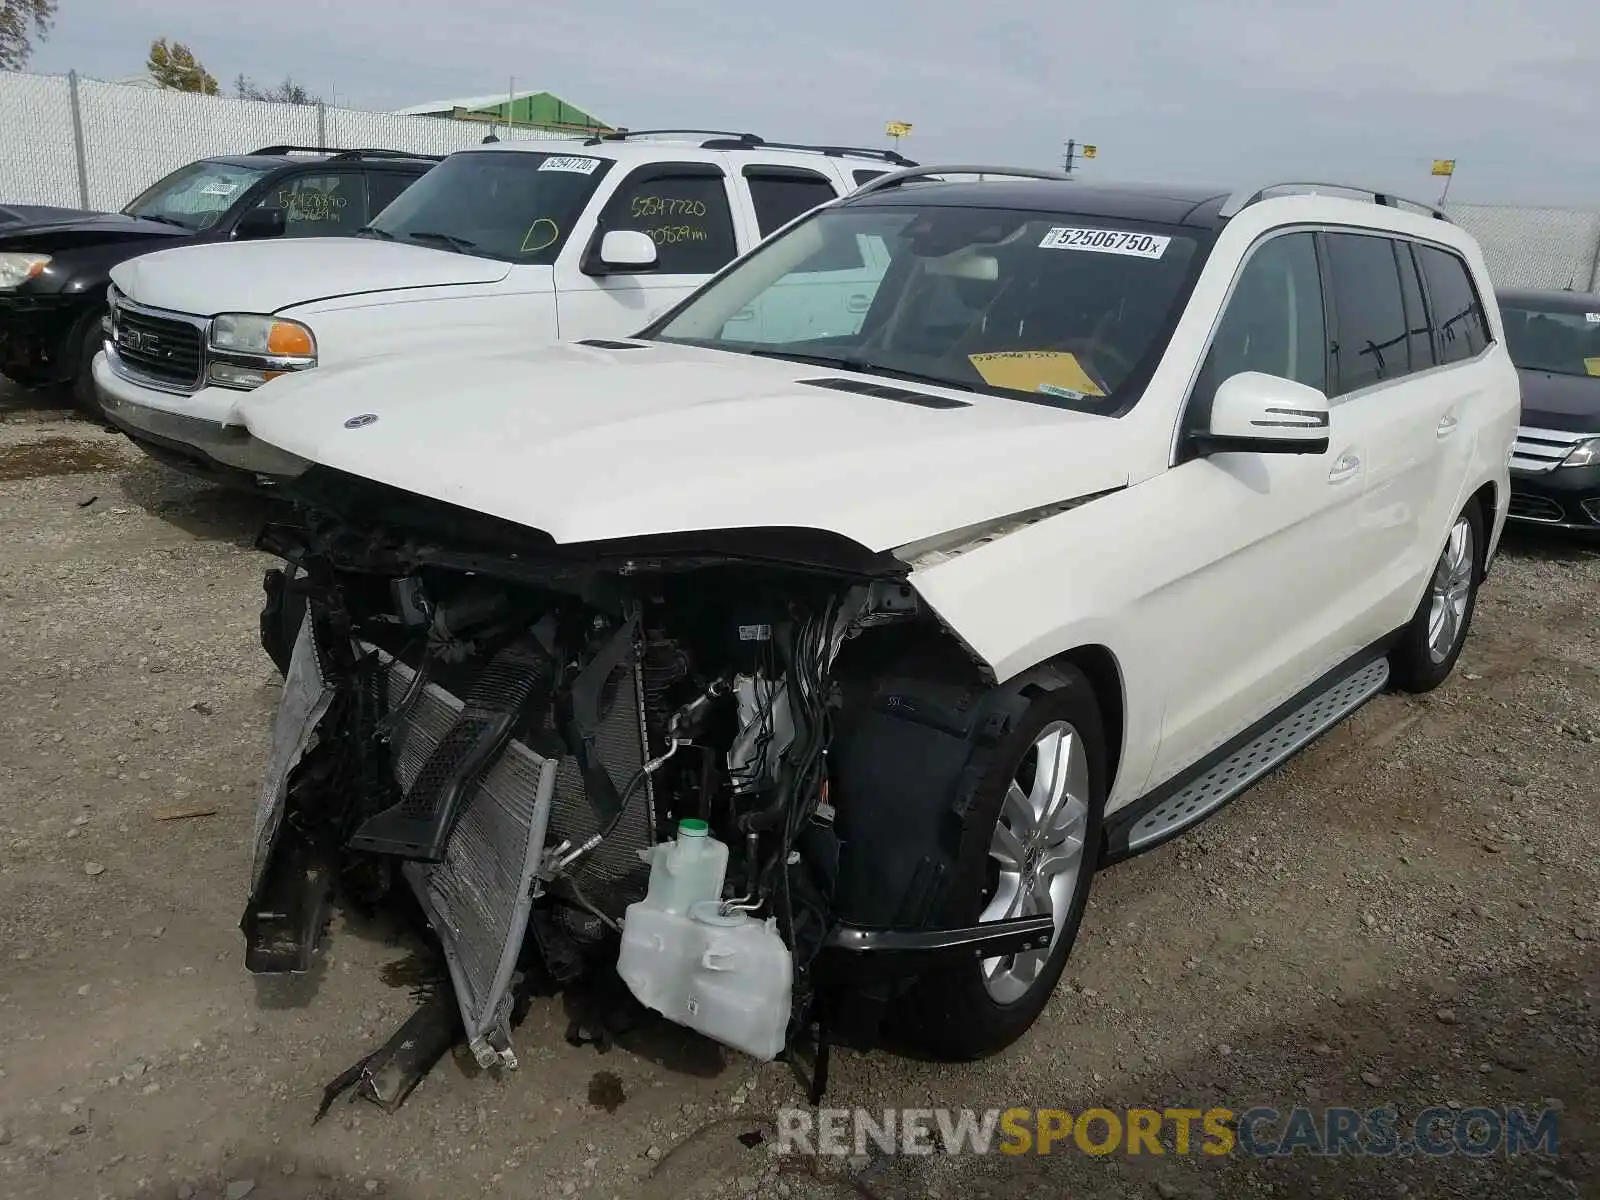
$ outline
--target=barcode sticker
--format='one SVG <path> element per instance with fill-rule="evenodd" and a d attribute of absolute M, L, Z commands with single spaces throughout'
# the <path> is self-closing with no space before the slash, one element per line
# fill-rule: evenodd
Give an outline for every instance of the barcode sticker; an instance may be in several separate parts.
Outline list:
<path fill-rule="evenodd" d="M 1073 250 L 1124 255 L 1153 259 L 1162 258 L 1170 242 L 1171 237 L 1130 231 L 1066 227 L 1052 227 L 1038 245 L 1042 249 Z"/>
<path fill-rule="evenodd" d="M 600 159 L 580 156 L 551 156 L 540 164 L 539 170 L 561 171 L 586 174 L 591 174 L 597 169 Z"/>

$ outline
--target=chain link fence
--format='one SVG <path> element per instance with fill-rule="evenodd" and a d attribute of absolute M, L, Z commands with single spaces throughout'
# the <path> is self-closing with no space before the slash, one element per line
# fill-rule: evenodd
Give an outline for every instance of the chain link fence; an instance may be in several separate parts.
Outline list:
<path fill-rule="evenodd" d="M 1572 289 L 1593 292 L 1600 288 L 1600 213 L 1571 209 L 1473 205 L 1451 205 L 1450 212 L 1456 221 L 1479 241 L 1496 287 L 1542 289 Z"/>
<path fill-rule="evenodd" d="M 351 148 L 381 148 L 440 155 L 480 143 L 491 130 L 489 123 L 355 110 L 322 105 L 297 105 L 208 96 L 86 79 L 73 73 L 64 77 L 0 71 L 0 129 L 5 151 L 0 157 L 0 204 L 35 204 L 117 211 L 159 178 L 194 159 L 281 144 Z M 493 132 L 503 140 L 571 137 L 568 133 L 494 125 Z"/>

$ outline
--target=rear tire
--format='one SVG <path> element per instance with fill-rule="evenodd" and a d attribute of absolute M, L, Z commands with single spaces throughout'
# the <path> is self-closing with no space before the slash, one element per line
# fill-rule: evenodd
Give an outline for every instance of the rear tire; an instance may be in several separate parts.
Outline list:
<path fill-rule="evenodd" d="M 1071 667 L 1061 670 L 1061 686 L 1039 694 L 993 757 L 976 791 L 971 816 L 962 835 L 942 920 L 950 927 L 1045 911 L 1057 918 L 1057 931 L 1047 951 L 980 962 L 975 960 L 919 979 L 899 1004 L 898 1025 L 912 1047 L 940 1060 L 963 1061 L 989 1056 L 1011 1045 L 1032 1026 L 1046 1005 L 1063 970 L 1081 922 L 1099 850 L 1107 774 L 1105 742 L 1099 709 L 1087 678 Z M 1048 780 L 1040 764 L 1053 759 L 1056 769 Z M 1038 802 L 1054 797 L 1054 811 Z"/>
<path fill-rule="evenodd" d="M 1463 648 L 1475 609 L 1485 554 L 1484 515 L 1475 499 L 1455 519 L 1418 607 L 1389 657 L 1394 685 L 1409 693 L 1425 693 L 1439 686 L 1449 676 Z"/>

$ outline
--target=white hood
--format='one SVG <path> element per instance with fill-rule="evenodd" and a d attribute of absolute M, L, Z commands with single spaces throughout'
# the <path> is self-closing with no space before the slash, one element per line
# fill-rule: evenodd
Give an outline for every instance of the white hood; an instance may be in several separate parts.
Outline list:
<path fill-rule="evenodd" d="M 876 551 L 1125 483 L 1124 422 L 1011 399 L 966 393 L 793 363 L 676 345 L 610 352 L 568 343 L 494 356 L 429 356 L 381 364 L 336 365 L 274 382 L 241 402 L 238 413 L 255 436 L 304 459 L 546 532 L 560 544 L 725 528 L 802 527 L 832 531 Z M 843 377 L 964 402 L 966 407 L 937 408 L 806 385 L 801 380 Z M 347 428 L 352 417 L 377 418 Z"/>
<path fill-rule="evenodd" d="M 303 237 L 183 246 L 140 256 L 113 267 L 110 278 L 135 303 L 208 317 L 223 312 L 273 313 L 294 306 L 333 297 L 413 288 L 495 283 L 510 271 L 509 263 L 410 244 L 355 237 Z"/>

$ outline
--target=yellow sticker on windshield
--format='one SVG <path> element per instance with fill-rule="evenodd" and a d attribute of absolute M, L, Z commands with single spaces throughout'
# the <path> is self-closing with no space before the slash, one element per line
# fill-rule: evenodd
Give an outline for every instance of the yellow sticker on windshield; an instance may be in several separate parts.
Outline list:
<path fill-rule="evenodd" d="M 1028 392 L 1044 392 L 1052 394 L 1074 393 L 1096 397 L 1105 395 L 1103 389 L 1087 374 L 1073 353 L 1046 351 L 1018 351 L 975 354 L 968 358 L 989 386 Z"/>
<path fill-rule="evenodd" d="M 1587 373 L 1592 376 L 1600 376 L 1600 357 L 1589 357 L 1584 360 Z"/>

